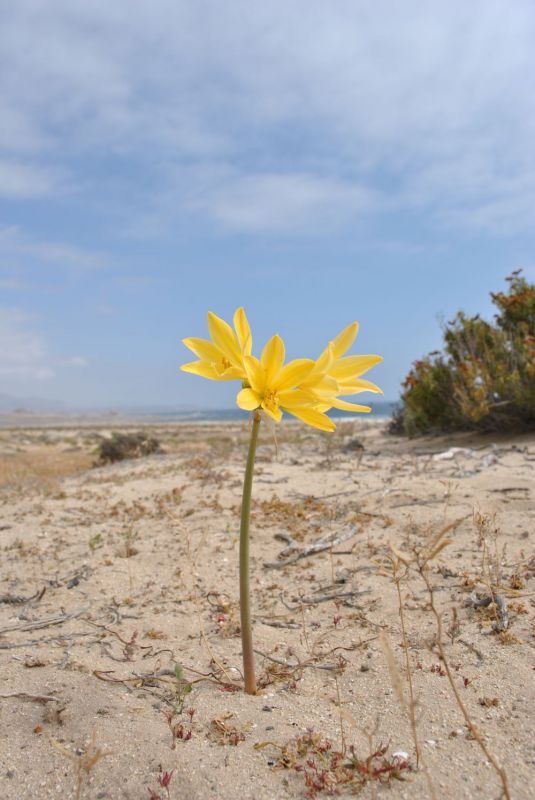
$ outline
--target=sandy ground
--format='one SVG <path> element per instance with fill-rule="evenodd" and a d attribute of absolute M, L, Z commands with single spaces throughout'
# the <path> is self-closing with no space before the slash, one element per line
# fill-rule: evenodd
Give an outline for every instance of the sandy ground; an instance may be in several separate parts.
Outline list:
<path fill-rule="evenodd" d="M 325 797 L 329 788 L 362 797 L 423 798 L 432 796 L 424 765 L 438 798 L 500 798 L 501 780 L 482 752 L 456 702 L 437 647 L 437 625 L 421 575 L 400 565 L 401 592 L 421 754 L 418 770 L 410 724 L 394 687 L 399 681 L 408 704 L 407 670 L 389 543 L 406 555 L 429 553 L 439 532 L 452 541 L 429 562 L 428 574 L 443 627 L 443 647 L 456 691 L 488 748 L 505 769 L 512 798 L 529 798 L 535 784 L 534 700 L 535 562 L 533 547 L 535 437 L 400 440 L 387 435 L 383 423 L 343 421 L 331 437 L 298 425 L 280 425 L 276 449 L 271 427 L 263 425 L 255 479 L 251 553 L 254 631 L 260 694 L 251 697 L 238 690 L 241 664 L 237 573 L 239 511 L 248 429 L 241 424 L 152 427 L 166 453 L 102 467 L 92 467 L 99 438 L 110 434 L 109 424 L 64 424 L 0 430 L 0 528 L 2 559 L 0 594 L 0 797 L 17 799 L 76 798 L 78 776 L 80 798 L 207 800 Z M 510 622 L 504 631 L 498 606 L 474 607 L 474 602 L 489 595 L 489 587 L 505 601 Z M 302 557 L 305 547 L 324 539 L 328 549 Z M 385 633 L 393 651 L 390 668 L 379 638 Z M 341 787 L 341 774 L 353 778 L 352 786 Z M 385 757 L 365 760 L 383 746 Z M 163 774 L 173 771 L 168 788 Z"/>

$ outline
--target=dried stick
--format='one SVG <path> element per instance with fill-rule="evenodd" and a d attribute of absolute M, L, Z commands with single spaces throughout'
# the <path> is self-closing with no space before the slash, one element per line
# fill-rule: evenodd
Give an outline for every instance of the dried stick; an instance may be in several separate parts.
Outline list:
<path fill-rule="evenodd" d="M 47 702 L 62 702 L 59 698 L 49 695 L 37 695 L 31 694 L 24 692 L 13 692 L 15 693 L 0 694 L 1 699 L 13 698 L 17 698 L 26 699 L 33 701 L 46 703 Z"/>
<path fill-rule="evenodd" d="M 36 600 L 40 600 L 43 596 L 46 590 L 46 587 L 44 587 L 33 595 L 28 597 L 24 596 L 16 595 L 0 595 L 0 604 L 22 604 Z"/>
<path fill-rule="evenodd" d="M 271 656 L 255 648 L 253 652 L 273 662 L 286 667 L 292 670 L 307 668 L 329 671 L 336 671 L 340 670 L 340 664 L 313 664 L 314 658 L 304 661 L 297 660 L 297 663 L 293 664 L 283 659 L 279 659 Z M 343 664 L 343 659 L 341 656 L 342 662 Z"/>
<path fill-rule="evenodd" d="M 0 643 L 0 650 L 19 649 L 52 642 L 71 640 L 75 638 L 82 637 L 91 636 L 93 632 L 87 633 L 79 632 L 71 634 L 27 641 L 18 643 Z M 101 640 L 95 640 L 96 643 Z M 93 642 L 89 644 L 95 643 Z"/>
<path fill-rule="evenodd" d="M 418 552 L 416 556 L 417 569 L 427 589 L 430 608 L 435 618 L 437 629 L 437 647 L 440 659 L 444 666 L 449 683 L 459 708 L 472 735 L 479 745 L 485 756 L 496 772 L 500 780 L 505 800 L 511 800 L 507 775 L 487 746 L 483 738 L 474 724 L 456 686 L 444 648 L 442 640 L 443 636 L 442 616 L 436 607 L 433 587 L 429 579 L 427 563 L 429 559 L 421 556 Z"/>
<path fill-rule="evenodd" d="M 349 590 L 316 596 L 300 597 L 300 603 L 294 606 L 290 606 L 283 598 L 283 593 L 281 593 L 280 598 L 286 608 L 292 612 L 299 611 L 304 606 L 316 605 L 325 602 L 338 600 L 341 598 L 346 598 L 369 593 L 371 590 Z"/>
<path fill-rule="evenodd" d="M 352 538 L 358 531 L 355 527 L 337 536 L 332 534 L 306 546 L 298 553 L 282 561 L 272 562 L 265 562 L 263 567 L 273 569 L 278 569 L 294 563 L 307 557 L 330 549 L 335 546 Z M 282 552 L 284 553 L 289 548 L 285 548 Z M 279 533 L 276 538 L 282 538 Z"/>
<path fill-rule="evenodd" d="M 419 766 L 420 758 L 420 748 L 417 731 L 417 727 L 415 707 L 415 702 L 410 661 L 404 614 L 404 609 L 400 585 L 401 579 L 399 573 L 400 560 L 393 557 L 392 562 L 393 581 L 396 587 L 398 602 L 398 610 L 400 621 L 402 635 L 403 651 L 404 651 L 410 702 L 409 707 L 409 715 L 415 748 L 417 768 Z"/>
<path fill-rule="evenodd" d="M 408 715 L 415 749 L 417 769 L 421 763 L 431 799 L 436 800 L 436 794 L 430 773 L 424 760 L 419 741 L 416 714 L 416 704 L 414 693 L 408 643 L 405 622 L 404 607 L 401 592 L 401 577 L 399 572 L 402 560 L 394 555 L 391 557 L 392 569 L 392 576 L 397 590 L 398 606 L 402 636 L 402 642 L 404 651 L 410 702 L 407 706 L 403 692 L 399 686 L 398 690 L 399 698 Z M 395 670 L 395 664 L 393 654 L 389 654 L 393 664 L 389 667 L 392 674 Z"/>
<path fill-rule="evenodd" d="M 0 635 L 10 632 L 17 631 L 28 631 L 62 624 L 68 620 L 76 618 L 89 609 L 90 605 L 88 604 L 75 611 L 60 617 L 52 617 L 34 621 L 26 624 L 9 626 L 0 630 Z"/>

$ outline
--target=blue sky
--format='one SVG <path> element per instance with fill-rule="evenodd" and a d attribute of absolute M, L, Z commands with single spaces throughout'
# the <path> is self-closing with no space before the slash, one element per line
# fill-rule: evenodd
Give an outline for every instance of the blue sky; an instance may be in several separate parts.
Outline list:
<path fill-rule="evenodd" d="M 518 266 L 535 279 L 535 47 L 535 6 L 531 0 L 492 1 L 274 0 L 270 2 L 183 0 L 91 0 L 20 0 L 2 5 L 0 43 L 0 393 L 59 399 L 72 406 L 195 404 L 208 407 L 233 405 L 235 388 L 178 373 L 178 365 L 189 357 L 179 341 L 185 336 L 205 336 L 207 309 L 229 319 L 237 305 L 246 306 L 258 350 L 275 331 L 285 339 L 289 356 L 315 356 L 340 329 L 356 318 L 361 326 L 354 352 L 383 354 L 384 362 L 369 374 L 393 400 L 412 361 L 441 343 L 439 318 L 449 319 L 458 309 L 490 315 L 489 291 L 503 288 L 503 278 Z"/>

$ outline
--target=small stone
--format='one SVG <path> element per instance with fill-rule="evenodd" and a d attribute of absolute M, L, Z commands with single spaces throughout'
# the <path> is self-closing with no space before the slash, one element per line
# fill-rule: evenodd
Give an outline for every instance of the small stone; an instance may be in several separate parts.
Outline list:
<path fill-rule="evenodd" d="M 362 665 L 361 663 L 360 670 L 362 672 L 366 672 L 370 670 L 370 666 L 367 664 L 363 663 Z"/>

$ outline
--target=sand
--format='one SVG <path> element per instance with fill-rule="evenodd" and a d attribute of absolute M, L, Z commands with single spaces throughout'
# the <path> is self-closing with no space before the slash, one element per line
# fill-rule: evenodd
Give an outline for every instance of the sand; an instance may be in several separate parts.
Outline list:
<path fill-rule="evenodd" d="M 419 770 L 410 725 L 395 688 L 398 682 L 408 702 L 407 674 L 396 587 L 392 579 L 391 543 L 407 558 L 428 552 L 437 533 L 451 540 L 430 563 L 428 575 L 443 626 L 443 647 L 457 692 L 486 745 L 506 771 L 511 798 L 529 798 L 535 781 L 534 707 L 535 560 L 533 548 L 535 437 L 450 437 L 404 440 L 388 436 L 384 422 L 342 422 L 331 437 L 296 424 L 277 427 L 277 446 L 269 424 L 262 427 L 254 489 L 251 552 L 251 577 L 257 674 L 261 688 L 256 697 L 239 691 L 241 661 L 238 602 L 238 537 L 240 498 L 248 434 L 247 424 L 151 426 L 165 453 L 94 468 L 99 438 L 126 424 L 121 420 L 72 420 L 8 424 L 0 433 L 1 536 L 0 635 L 0 797 L 33 800 L 81 798 L 224 800 L 267 800 L 328 795 L 333 750 L 360 760 L 361 797 L 424 798 L 431 796 L 422 761 L 438 798 L 499 798 L 500 779 L 481 750 L 457 704 L 437 648 L 437 627 L 424 583 L 413 569 L 400 581 L 421 751 Z M 489 586 L 505 600 L 510 621 L 503 631 L 498 606 L 473 607 L 489 593 Z M 299 559 L 304 547 L 324 539 L 328 548 Z M 363 776 L 367 757 L 383 746 L 384 758 L 367 763 L 374 775 Z M 390 668 L 379 637 L 386 637 L 393 652 Z M 357 793 L 354 785 L 340 789 L 342 796 Z M 297 739 L 305 752 L 303 759 L 296 755 Z"/>

